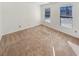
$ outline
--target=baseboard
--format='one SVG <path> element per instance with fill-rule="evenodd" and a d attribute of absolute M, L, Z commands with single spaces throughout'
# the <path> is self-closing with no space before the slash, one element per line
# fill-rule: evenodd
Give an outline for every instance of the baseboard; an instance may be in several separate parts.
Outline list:
<path fill-rule="evenodd" d="M 66 33 L 62 31 L 58 30 L 54 28 L 52 28 L 46 25 L 42 24 L 40 24 L 47 27 L 51 29 L 59 32 L 65 35 L 67 35 L 77 39 L 79 39 L 79 38 L 72 35 Z"/>
<path fill-rule="evenodd" d="M 24 30 L 34 27 L 39 26 L 41 24 L 37 24 L 37 25 L 26 27 L 13 31 L 3 34 L 2 35 L 1 37 L 6 35 L 18 32 Z"/>
<path fill-rule="evenodd" d="M 79 38 L 76 37 L 63 32 L 56 29 L 55 29 L 43 24 L 37 24 L 39 25 L 31 26 L 27 28 L 26 27 L 19 30 L 18 30 L 11 32 L 1 35 L 0 38 L 1 40 L 1 37 L 6 35 L 9 34 L 13 33 L 24 30 L 34 27 L 39 26 L 40 25 L 45 26 L 49 28 L 59 32 L 72 37 L 78 39 L 79 39 Z"/>
<path fill-rule="evenodd" d="M 2 36 L 0 33 L 0 39 L 1 41 Z"/>

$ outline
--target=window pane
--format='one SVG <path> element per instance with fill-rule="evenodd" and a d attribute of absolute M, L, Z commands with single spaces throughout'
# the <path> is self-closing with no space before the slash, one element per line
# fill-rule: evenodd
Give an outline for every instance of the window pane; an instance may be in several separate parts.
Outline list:
<path fill-rule="evenodd" d="M 69 28 L 72 28 L 72 6 L 67 6 L 63 7 L 60 7 L 60 13 L 61 25 L 62 26 Z"/>
<path fill-rule="evenodd" d="M 67 6 L 63 7 L 60 7 L 60 16 L 65 17 L 72 17 L 72 6 Z"/>
<path fill-rule="evenodd" d="M 46 8 L 45 11 L 45 18 L 50 18 L 50 8 Z"/>

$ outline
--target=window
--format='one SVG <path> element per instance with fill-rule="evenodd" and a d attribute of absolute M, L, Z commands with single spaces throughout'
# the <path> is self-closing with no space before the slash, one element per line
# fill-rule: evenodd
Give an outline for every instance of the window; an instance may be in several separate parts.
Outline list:
<path fill-rule="evenodd" d="M 50 23 L 50 15 L 51 11 L 50 13 L 50 8 L 45 8 L 44 17 L 45 21 L 49 23 Z"/>
<path fill-rule="evenodd" d="M 72 18 L 72 6 L 67 6 L 65 7 L 61 7 L 60 10 L 60 15 L 63 19 L 63 17 L 66 18 Z"/>
<path fill-rule="evenodd" d="M 50 17 L 50 8 L 45 8 L 45 19 L 51 18 Z"/>
<path fill-rule="evenodd" d="M 60 22 L 61 26 L 63 26 L 68 28 L 72 28 L 72 6 L 67 6 L 63 7 L 60 7 Z"/>

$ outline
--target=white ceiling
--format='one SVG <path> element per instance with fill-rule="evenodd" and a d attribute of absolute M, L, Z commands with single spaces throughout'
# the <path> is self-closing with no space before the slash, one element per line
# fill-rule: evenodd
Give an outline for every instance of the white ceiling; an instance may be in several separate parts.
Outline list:
<path fill-rule="evenodd" d="M 48 4 L 50 2 L 34 2 L 35 4 L 40 5 L 44 4 Z"/>

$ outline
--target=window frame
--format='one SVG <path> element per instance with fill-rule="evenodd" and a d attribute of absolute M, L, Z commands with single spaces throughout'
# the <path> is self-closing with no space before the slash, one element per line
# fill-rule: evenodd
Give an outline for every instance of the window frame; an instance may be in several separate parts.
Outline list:
<path fill-rule="evenodd" d="M 50 19 L 51 15 L 51 11 L 49 6 L 48 8 L 45 8 L 44 13 L 44 18 L 46 19 Z M 46 17 L 47 15 L 48 13 L 48 17 Z"/>
<path fill-rule="evenodd" d="M 60 26 L 62 26 L 63 23 L 62 23 L 62 20 L 61 19 L 65 19 L 66 18 L 66 19 L 69 19 L 69 18 L 72 19 L 70 22 L 71 23 L 71 27 L 70 28 L 73 28 L 73 16 L 72 15 L 73 15 L 72 11 L 73 11 L 72 6 L 70 5 L 69 6 L 63 6 L 63 7 L 60 7 Z M 63 12 L 65 12 L 65 15 L 63 15 L 61 14 L 61 8 L 63 9 L 65 9 Z M 63 27 L 69 28 L 69 26 L 68 27 L 66 27 L 68 25 L 68 23 L 67 24 L 63 24 L 66 25 L 66 26 L 63 26 Z M 69 8 L 69 7 L 71 8 L 69 11 L 66 10 L 66 8 Z M 70 14 L 68 15 L 67 12 L 70 12 Z M 70 16 L 69 15 L 70 15 Z M 66 21 L 67 22 L 67 21 Z M 71 23 L 72 22 L 72 23 Z"/>

